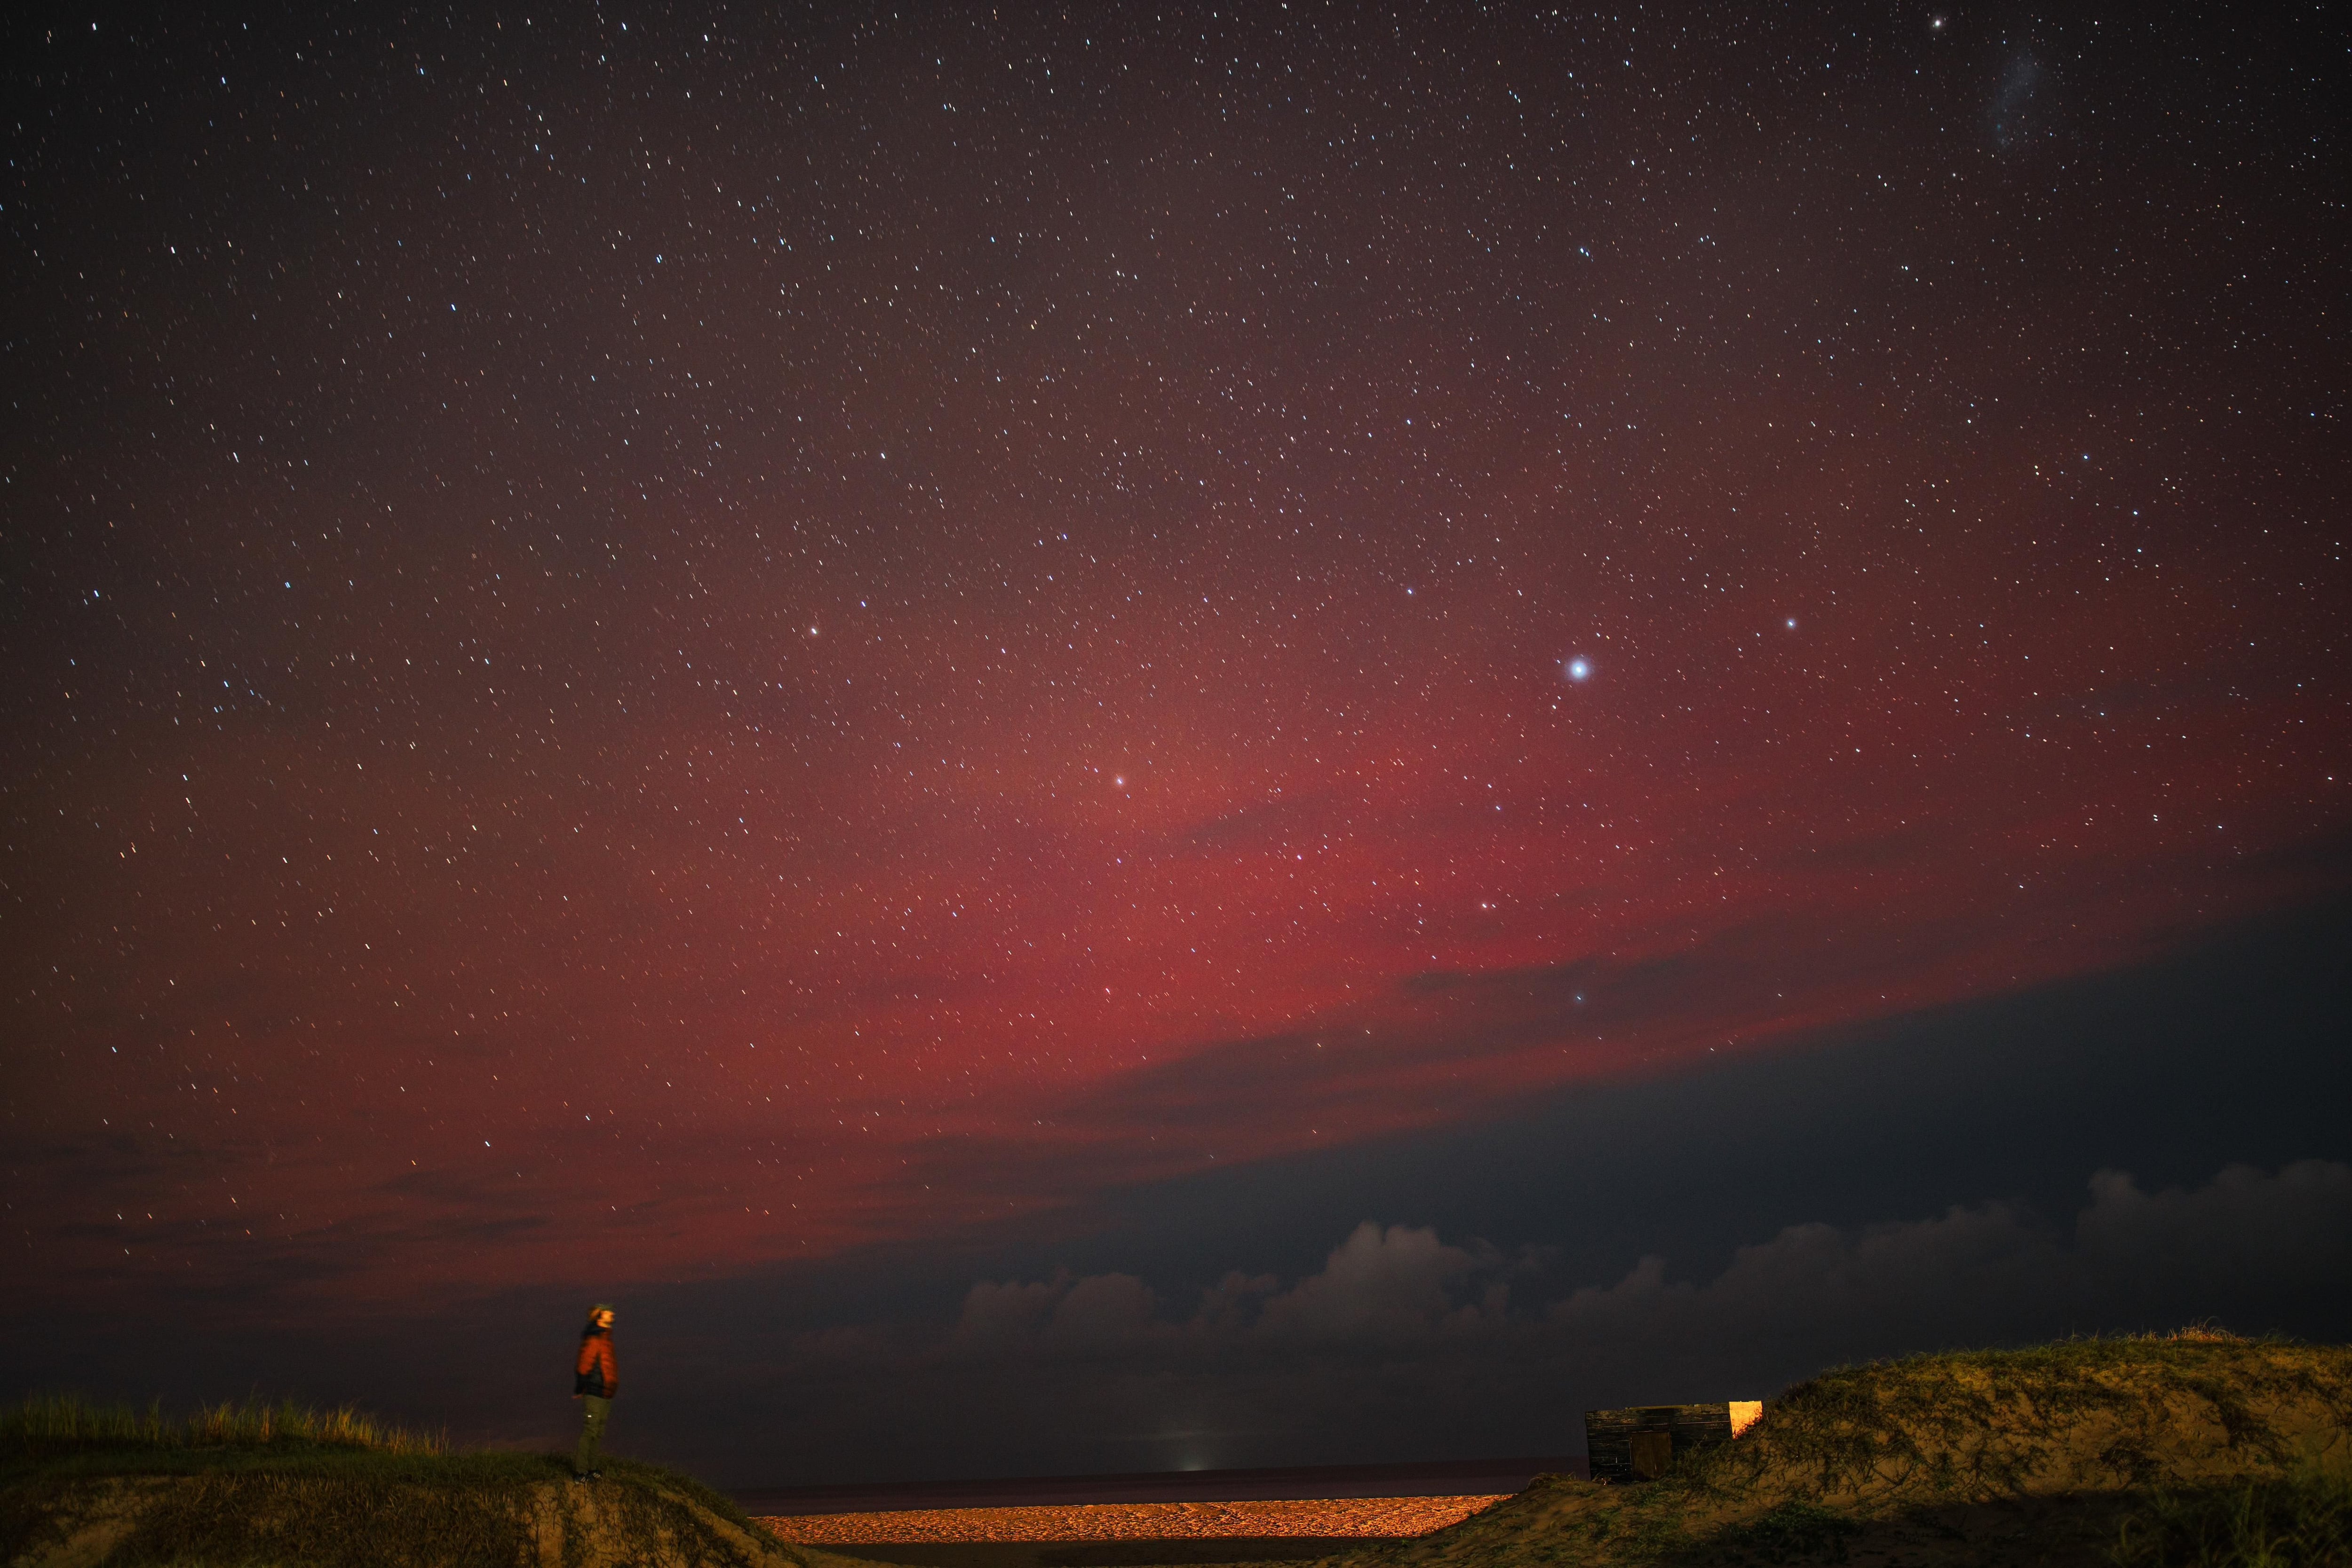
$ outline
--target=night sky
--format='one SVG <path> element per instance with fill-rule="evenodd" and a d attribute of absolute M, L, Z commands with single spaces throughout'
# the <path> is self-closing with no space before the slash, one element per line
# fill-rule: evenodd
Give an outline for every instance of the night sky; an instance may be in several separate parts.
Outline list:
<path fill-rule="evenodd" d="M 24 1312 L 0 1384 L 139 1398 L 298 1392 L 519 1443 L 562 1433 L 570 1336 L 591 1296 L 619 1301 L 627 1381 L 613 1441 L 743 1482 L 1569 1452 L 1582 1403 L 1751 1395 L 1855 1355 L 2220 1315 L 2245 1327 L 2350 1335 L 2352 769 L 2343 17 L 1930 8 L 1365 6 L 1244 5 L 60 10 L 6 23 L 5 425 L 0 432 L 0 1256 Z"/>

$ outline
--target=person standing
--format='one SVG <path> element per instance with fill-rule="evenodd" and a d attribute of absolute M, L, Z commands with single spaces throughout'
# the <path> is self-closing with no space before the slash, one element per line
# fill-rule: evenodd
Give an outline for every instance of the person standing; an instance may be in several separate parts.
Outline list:
<path fill-rule="evenodd" d="M 600 1479 L 599 1462 L 601 1439 L 617 1388 L 617 1365 L 611 1334 L 616 1313 L 609 1303 L 599 1303 L 592 1307 L 575 1358 L 573 1396 L 583 1404 L 583 1426 L 573 1458 L 572 1477 L 575 1481 Z"/>

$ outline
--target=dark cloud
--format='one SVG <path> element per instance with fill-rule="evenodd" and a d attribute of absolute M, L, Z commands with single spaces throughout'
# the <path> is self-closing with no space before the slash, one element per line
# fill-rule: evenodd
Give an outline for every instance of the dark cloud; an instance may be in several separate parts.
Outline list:
<path fill-rule="evenodd" d="M 781 1392 L 853 1444 L 924 1411 L 927 1456 L 958 1452 L 985 1428 L 1023 1432 L 1020 1467 L 1034 1470 L 1574 1451 L 1582 1407 L 1645 1400 L 1765 1396 L 1830 1364 L 1958 1344 L 2020 1343 L 2073 1333 L 2127 1333 L 2212 1319 L 2243 1331 L 2344 1329 L 2352 1270 L 2352 1166 L 2314 1159 L 2269 1172 L 2236 1166 L 2193 1186 L 2148 1189 L 2120 1171 L 2098 1172 L 2072 1218 L 2053 1222 L 2000 1201 L 1956 1206 L 1930 1218 L 1863 1224 L 1796 1223 L 1736 1249 L 1721 1267 L 1696 1271 L 1651 1254 L 1612 1280 L 1575 1284 L 1550 1249 L 1504 1249 L 1423 1226 L 1360 1223 L 1300 1276 L 1229 1272 L 1209 1282 L 1150 1281 L 1126 1270 L 973 1282 L 946 1318 L 839 1324 L 794 1333 L 763 1366 L 740 1370 L 751 1385 Z"/>
<path fill-rule="evenodd" d="M 1727 1270 L 1706 1281 L 1671 1281 L 1664 1259 L 1649 1257 L 1615 1285 L 1583 1290 L 1548 1307 L 1547 1324 L 1583 1346 L 1612 1344 L 1657 1364 L 1681 1355 L 1705 1366 L 1707 1347 L 1743 1341 L 1799 1347 L 1829 1360 L 1909 1349 L 2053 1334 L 2158 1329 L 2210 1315 L 2255 1332 L 2275 1327 L 2281 1302 L 2311 1299 L 2352 1279 L 2352 1166 L 2305 1160 L 2273 1175 L 2232 1166 L 2202 1187 L 2144 1193 L 2127 1174 L 2103 1170 L 2090 1183 L 2092 1197 L 2068 1229 L 2038 1225 L 2001 1203 L 1952 1209 L 1937 1218 L 1849 1229 L 1822 1225 L 1790 1227 L 1769 1241 L 1740 1249 Z"/>
<path fill-rule="evenodd" d="M 2076 1236 L 2084 1266 L 2095 1273 L 2128 1274 L 2135 1277 L 2265 1281 L 2271 1287 L 2316 1286 L 2347 1280 L 2352 1268 L 2352 1174 L 2341 1164 L 2315 1160 L 2296 1163 L 2272 1177 L 2250 1166 L 2231 1166 L 2206 1188 L 2144 1194 L 2124 1173 L 2103 1171 L 2092 1179 L 2095 1203 L 2080 1217 Z"/>
<path fill-rule="evenodd" d="M 1484 1243 L 1449 1244 L 1431 1228 L 1365 1222 L 1329 1252 L 1319 1270 L 1284 1288 L 1235 1272 L 1198 1292 L 1199 1309 L 1181 1319 L 1154 1314 L 1155 1297 L 1133 1275 L 1113 1274 L 973 1286 L 953 1333 L 960 1346 L 1033 1353 L 1068 1341 L 1193 1355 L 1206 1341 L 1278 1345 L 1284 1354 L 1428 1348 L 1484 1338 L 1602 1364 L 1620 1355 L 1657 1365 L 1679 1347 L 1809 1341 L 1829 1354 L 1838 1344 L 1893 1349 L 2063 1331 L 2066 1324 L 2115 1331 L 2158 1327 L 2177 1318 L 2272 1311 L 2275 1302 L 2352 1280 L 2352 1166 L 2312 1159 L 2272 1174 L 2233 1166 L 2202 1186 L 2145 1192 L 2126 1172 L 2101 1171 L 2090 1181 L 2091 1200 L 2066 1228 L 2037 1222 L 2001 1202 L 1955 1207 L 1935 1218 L 1852 1227 L 1803 1223 L 1738 1249 L 1724 1270 L 1707 1279 L 1674 1278 L 1664 1256 L 1647 1256 L 1622 1279 L 1543 1301 L 1512 1301 L 1512 1278 L 1540 1271 L 1540 1262 L 1508 1259 Z"/>
<path fill-rule="evenodd" d="M 1471 1276 L 1494 1271 L 1492 1249 L 1444 1244 L 1430 1229 L 1367 1222 L 1330 1252 L 1322 1270 L 1283 1290 L 1276 1277 L 1229 1272 L 1214 1284 L 1191 1292 L 1199 1302 L 1190 1316 L 1174 1320 L 1159 1313 L 1160 1299 L 1139 1278 L 1123 1273 L 1076 1277 L 1065 1273 L 1046 1281 L 975 1284 L 967 1295 L 950 1338 L 960 1351 L 1048 1355 L 1062 1346 L 1119 1346 L 1128 1354 L 1153 1350 L 1187 1358 L 1220 1359 L 1238 1345 L 1253 1345 L 1287 1354 L 1341 1346 L 1407 1346 L 1501 1312 L 1508 1286 L 1497 1281 L 1467 1304 L 1455 1296 Z"/>
<path fill-rule="evenodd" d="M 1475 1252 L 1441 1243 L 1433 1231 L 1398 1226 L 1384 1228 L 1368 1220 L 1330 1253 L 1322 1270 L 1265 1301 L 1253 1329 L 1257 1334 L 1307 1345 L 1332 1343 L 1405 1344 L 1432 1334 L 1472 1329 L 1505 1303 L 1499 1286 L 1481 1302 L 1456 1304 L 1454 1294 L 1482 1261 Z"/>

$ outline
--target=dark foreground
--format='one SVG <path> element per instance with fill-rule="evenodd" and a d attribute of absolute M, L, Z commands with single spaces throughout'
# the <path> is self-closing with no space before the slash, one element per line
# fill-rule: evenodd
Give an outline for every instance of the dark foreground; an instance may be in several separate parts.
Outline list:
<path fill-rule="evenodd" d="M 2076 1341 L 2023 1350 L 1940 1354 L 1834 1371 L 1785 1392 L 1740 1438 L 1677 1458 L 1661 1479 L 1618 1486 L 1550 1473 L 1446 1529 L 1398 1540 L 1257 1539 L 859 1542 L 855 1554 L 780 1539 L 728 1499 L 659 1468 L 615 1463 L 594 1489 L 570 1485 L 560 1456 L 450 1454 L 327 1424 L 214 1431 L 26 1412 L 0 1425 L 0 1561 L 12 1568 L 147 1568 L 197 1563 L 478 1564 L 489 1568 L 832 1568 L 893 1561 L 928 1568 L 1139 1568 L 1141 1564 L 1290 1561 L 1332 1550 L 1334 1568 L 1694 1568 L 1744 1563 L 1848 1563 L 1859 1568 L 2315 1568 L 2352 1563 L 2352 1347 L 2197 1336 L 2166 1340 Z M 1088 1488 L 1167 1486 L 1168 1478 L 1084 1478 Z M 1207 1510 L 1160 1495 L 1157 1506 Z"/>

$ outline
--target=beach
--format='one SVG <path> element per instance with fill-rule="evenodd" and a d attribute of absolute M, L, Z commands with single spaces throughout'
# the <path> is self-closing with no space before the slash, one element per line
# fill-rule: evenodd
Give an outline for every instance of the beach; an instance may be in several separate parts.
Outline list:
<path fill-rule="evenodd" d="M 929 1543 L 1246 1538 L 1397 1538 L 1423 1534 L 1458 1522 L 1509 1494 L 1215 1501 L 1172 1501 L 907 1510 L 762 1517 L 758 1521 L 781 1540 L 818 1546 L 869 1546 L 886 1543 Z"/>

